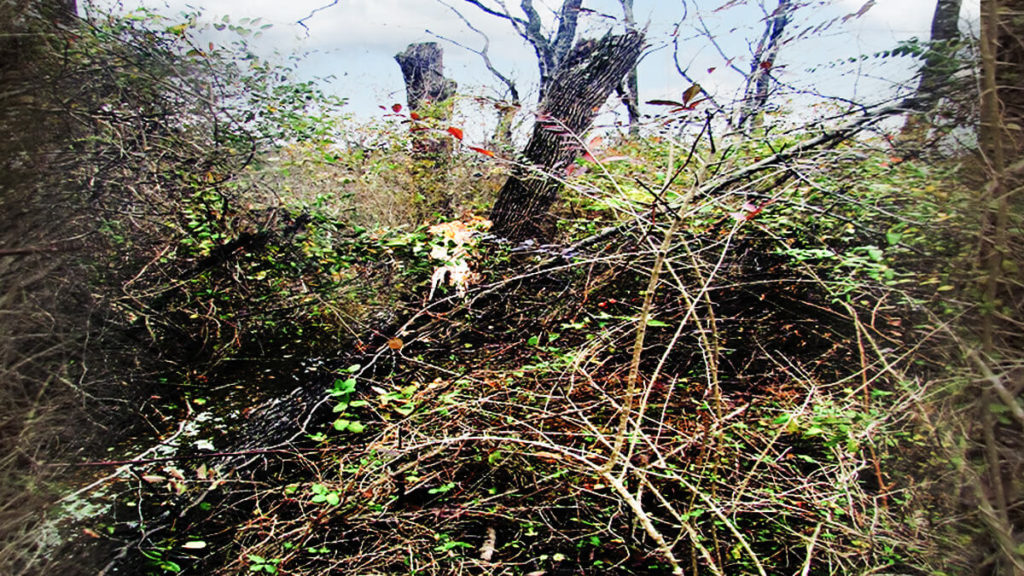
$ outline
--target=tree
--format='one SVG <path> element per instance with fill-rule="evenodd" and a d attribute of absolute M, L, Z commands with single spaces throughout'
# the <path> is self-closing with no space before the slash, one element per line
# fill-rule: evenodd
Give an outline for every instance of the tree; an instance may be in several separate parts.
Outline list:
<path fill-rule="evenodd" d="M 579 16 L 583 0 L 565 0 L 558 12 L 558 27 L 553 37 L 549 37 L 544 34 L 541 15 L 534 6 L 532 0 L 522 0 L 521 7 L 527 18 L 512 15 L 502 2 L 499 9 L 485 5 L 482 0 L 465 0 L 471 4 L 476 6 L 488 14 L 508 20 L 519 35 L 531 45 L 536 52 L 540 76 L 540 100 L 543 100 L 556 72 L 569 55 L 575 39 Z"/>
<path fill-rule="evenodd" d="M 394 56 L 403 73 L 409 110 L 420 116 L 444 122 L 449 118 L 451 105 L 449 101 L 455 94 L 457 85 L 453 80 L 445 78 L 443 72 L 443 52 L 436 42 L 412 43 L 402 52 Z M 414 150 L 422 156 L 433 156 L 435 161 L 450 153 L 449 140 L 436 138 L 421 132 L 414 140 Z"/>
<path fill-rule="evenodd" d="M 562 183 L 553 175 L 564 170 L 579 154 L 578 140 L 591 125 L 598 109 L 603 105 L 628 71 L 634 68 L 644 42 L 644 34 L 637 30 L 620 35 L 609 34 L 599 40 L 580 41 L 549 77 L 530 141 L 523 153 L 523 162 L 517 166 L 500 191 L 491 214 L 495 234 L 514 240 L 550 238 L 553 228 L 544 222 L 548 210 L 557 198 Z"/>
<path fill-rule="evenodd" d="M 773 80 L 771 74 L 782 43 L 782 36 L 789 21 L 790 13 L 793 9 L 792 0 L 779 0 L 777 8 L 766 18 L 765 29 L 754 51 L 749 72 L 746 76 L 744 94 L 741 104 L 736 110 L 732 123 L 735 128 L 742 128 L 751 122 L 758 123 L 757 117 L 766 107 L 771 91 Z"/>
<path fill-rule="evenodd" d="M 627 110 L 629 130 L 630 135 L 634 137 L 639 135 L 640 114 L 639 109 L 638 71 L 635 65 L 628 73 L 624 81 L 618 89 L 619 96 Z M 624 21 L 628 29 L 637 29 L 633 10 L 634 0 L 619 0 L 623 13 Z"/>
<path fill-rule="evenodd" d="M 443 128 L 450 119 L 456 87 L 455 81 L 445 78 L 443 72 L 443 51 L 436 42 L 413 43 L 395 57 L 402 71 L 406 87 L 409 112 L 413 157 L 412 174 L 418 200 L 423 217 L 433 218 L 435 213 L 449 214 L 451 210 L 451 198 L 445 185 L 453 147 L 451 138 L 441 136 L 440 130 L 431 130 L 426 128 Z"/>
<path fill-rule="evenodd" d="M 576 142 L 591 125 L 598 110 L 621 84 L 627 73 L 635 69 L 644 41 L 644 33 L 631 28 L 621 35 L 608 34 L 600 40 L 576 40 L 580 13 L 590 10 L 582 7 L 583 0 L 564 0 L 556 12 L 558 25 L 552 36 L 545 34 L 542 19 L 532 0 L 522 0 L 520 7 L 525 17 L 512 14 L 503 2 L 492 8 L 481 0 L 464 0 L 488 14 L 509 21 L 517 33 L 534 48 L 537 58 L 540 80 L 537 120 L 531 138 L 522 155 L 522 164 L 517 166 L 501 190 L 491 214 L 496 234 L 515 240 L 550 238 L 552 228 L 544 224 L 544 216 L 557 197 L 562 184 L 548 174 L 562 170 L 575 158 L 580 147 Z M 631 13 L 632 2 L 627 0 L 621 5 Z"/>
<path fill-rule="evenodd" d="M 455 82 L 443 76 L 443 51 L 436 43 L 432 42 L 421 43 L 411 44 L 402 52 L 396 55 L 395 59 L 398 63 L 402 71 L 406 87 L 408 105 L 411 110 L 416 111 L 431 103 L 440 103 L 454 96 L 456 88 Z"/>
<path fill-rule="evenodd" d="M 959 66 L 952 53 L 959 38 L 959 18 L 962 0 L 937 0 L 931 26 L 930 43 L 921 72 L 915 98 L 909 104 L 914 108 L 921 111 L 930 110 L 942 96 L 944 87 L 948 85 L 949 79 Z"/>

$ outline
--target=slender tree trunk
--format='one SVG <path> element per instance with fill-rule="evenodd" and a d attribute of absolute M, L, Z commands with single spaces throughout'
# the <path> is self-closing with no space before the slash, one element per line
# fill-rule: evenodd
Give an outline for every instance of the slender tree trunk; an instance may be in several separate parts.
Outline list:
<path fill-rule="evenodd" d="M 630 136 L 635 137 L 639 136 L 639 129 L 640 115 L 639 106 L 638 73 L 636 65 L 627 73 L 620 95 L 627 109 L 629 130 Z M 634 0 L 619 0 L 623 9 L 624 21 L 628 29 L 632 30 L 637 29 L 633 10 Z"/>
<path fill-rule="evenodd" d="M 962 0 L 937 0 L 931 26 L 931 45 L 922 68 L 916 96 L 913 102 L 915 108 L 922 111 L 931 109 L 942 96 L 944 87 L 948 86 L 951 75 L 955 73 L 958 66 L 952 54 L 956 42 L 960 37 L 959 22 Z"/>
<path fill-rule="evenodd" d="M 981 119 L 978 131 L 978 140 L 990 179 L 979 197 L 981 223 L 979 265 L 984 274 L 980 332 L 982 367 L 987 362 L 995 362 L 999 374 L 1012 374 L 1021 345 L 1016 319 L 1007 317 L 1020 312 L 1021 304 L 1014 287 L 1019 285 L 1019 235 L 1011 225 L 1012 210 L 1018 210 L 1022 168 L 1019 163 L 1021 148 L 1020 127 L 1024 114 L 1021 82 L 1024 77 L 1024 0 L 981 0 Z M 1005 474 L 1019 458 L 1019 431 L 1013 433 L 996 422 L 992 407 L 1000 404 L 994 387 L 984 385 L 976 405 L 982 432 L 977 440 L 984 450 L 984 464 L 975 488 L 977 513 L 988 532 L 988 553 L 995 567 L 993 574 L 1024 575 L 1024 556 L 1015 538 L 1022 530 L 1022 518 L 1015 512 L 1021 508 L 1021 482 L 1019 476 Z M 1018 397 L 1009 397 L 1010 405 L 1020 402 Z"/>
<path fill-rule="evenodd" d="M 1002 139 L 1007 153 L 1017 157 L 1024 149 L 1024 0 L 1000 0 L 997 38 L 995 79 L 998 89 L 998 97 L 1002 118 L 1003 130 Z"/>
<path fill-rule="evenodd" d="M 767 104 L 771 91 L 773 80 L 771 73 L 781 47 L 782 36 L 790 20 L 789 15 L 793 9 L 792 0 L 779 0 L 777 8 L 767 20 L 764 34 L 755 51 L 750 73 L 747 77 L 743 100 L 733 121 L 733 127 L 741 128 L 752 122 L 757 123 Z"/>
<path fill-rule="evenodd" d="M 523 164 L 515 169 L 501 190 L 491 214 L 495 233 L 512 240 L 536 239 L 541 240 L 551 239 L 553 229 L 546 217 L 562 186 L 557 178 L 579 154 L 580 146 L 578 140 L 591 125 L 598 111 L 625 76 L 635 66 L 644 42 L 644 35 L 637 30 L 621 35 L 608 35 L 597 41 L 591 40 L 579 42 L 552 76 L 539 108 L 538 118 L 531 138 L 523 154 Z"/>

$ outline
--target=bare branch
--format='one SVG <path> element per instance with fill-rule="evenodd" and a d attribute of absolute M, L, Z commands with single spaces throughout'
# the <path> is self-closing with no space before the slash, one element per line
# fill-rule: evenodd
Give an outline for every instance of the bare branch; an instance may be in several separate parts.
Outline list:
<path fill-rule="evenodd" d="M 476 54 L 480 56 L 486 68 L 500 81 L 508 88 L 512 103 L 518 105 L 520 102 L 519 92 L 514 82 L 495 68 L 489 57 L 489 49 L 490 41 L 488 36 L 483 32 L 474 26 L 465 16 L 454 7 L 442 0 L 437 1 L 447 7 L 471 30 L 479 35 L 484 40 L 484 47 L 478 50 L 449 38 L 439 35 L 428 30 L 428 32 L 439 38 Z"/>
<path fill-rule="evenodd" d="M 313 17 L 317 13 L 321 11 L 325 10 L 338 4 L 339 0 L 332 0 L 330 3 L 316 8 L 311 11 L 308 15 L 296 21 L 305 31 L 306 36 L 309 36 L 310 31 L 305 22 Z"/>
<path fill-rule="evenodd" d="M 508 20 L 514 23 L 518 23 L 524 25 L 527 23 L 519 18 L 513 17 L 503 5 L 504 12 L 500 12 L 483 4 L 480 0 L 463 0 L 477 7 L 484 12 L 493 16 Z"/>
<path fill-rule="evenodd" d="M 556 34 L 553 47 L 554 51 L 554 58 L 556 63 L 560 63 L 568 53 L 572 46 L 576 35 L 577 26 L 582 0 L 565 0 L 562 6 L 559 17 L 559 27 Z"/>
<path fill-rule="evenodd" d="M 522 0 L 521 9 L 527 14 L 528 20 L 525 29 L 525 36 L 529 43 L 534 47 L 538 60 L 540 75 L 541 93 L 540 97 L 543 98 L 545 88 L 551 75 L 557 67 L 558 62 L 555 58 L 553 49 L 550 43 L 543 33 L 542 28 L 542 22 L 540 16 L 534 7 L 531 0 Z"/>

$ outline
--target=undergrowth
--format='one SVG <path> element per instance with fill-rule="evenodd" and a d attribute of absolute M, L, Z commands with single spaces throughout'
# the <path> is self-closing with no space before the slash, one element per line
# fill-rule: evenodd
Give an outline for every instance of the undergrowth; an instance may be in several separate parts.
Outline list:
<path fill-rule="evenodd" d="M 763 130 L 742 141 L 712 146 L 705 131 L 681 130 L 636 140 L 589 140 L 586 157 L 561 177 L 569 187 L 554 245 L 508 245 L 478 216 L 509 162 L 456 153 L 441 182 L 452 191 L 441 204 L 413 184 L 417 162 L 400 122 L 353 128 L 312 85 L 287 80 L 283 70 L 236 51 L 205 50 L 193 45 L 194 20 L 153 31 L 153 15 L 94 22 L 76 31 L 51 79 L 54 90 L 78 90 L 64 116 L 77 160 L 65 181 L 88 233 L 87 255 L 77 262 L 90 301 L 89 322 L 72 337 L 51 329 L 46 340 L 88 349 L 111 363 L 98 380 L 77 359 L 22 350 L 4 354 L 8 374 L 19 352 L 56 371 L 85 406 L 74 413 L 93 436 L 105 425 L 111 445 L 73 444 L 88 460 L 64 469 L 67 477 L 13 473 L 20 489 L 50 508 L 44 519 L 4 518 L 12 573 L 99 568 L 140 574 L 967 574 L 970 541 L 950 520 L 961 509 L 947 399 L 970 393 L 943 347 L 973 297 L 959 270 L 970 261 L 970 195 L 959 162 L 969 156 L 906 157 L 885 138 L 827 140 L 801 149 L 821 134 Z M 74 455 L 21 435 L 52 463 Z M 49 394 L 46 380 L 16 390 L 38 399 Z M 6 441 L 5 454 L 19 464 L 33 459 Z M 16 311 L 30 325 L 46 313 Z"/>

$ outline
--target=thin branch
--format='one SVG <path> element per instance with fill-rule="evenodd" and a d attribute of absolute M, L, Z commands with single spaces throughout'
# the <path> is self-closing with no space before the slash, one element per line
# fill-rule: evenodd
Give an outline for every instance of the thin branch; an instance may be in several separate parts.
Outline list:
<path fill-rule="evenodd" d="M 443 0 L 438 0 L 438 2 L 447 7 L 471 30 L 479 35 L 484 40 L 484 47 L 478 50 L 456 41 L 432 32 L 428 30 L 428 32 L 439 38 L 480 56 L 486 67 L 498 80 L 505 84 L 509 91 L 512 103 L 518 105 L 520 101 L 519 93 L 514 82 L 495 68 L 489 56 L 489 49 L 490 41 L 488 36 L 483 32 L 474 26 L 464 15 L 455 8 Z"/>
<path fill-rule="evenodd" d="M 333 0 L 328 4 L 324 5 L 314 9 L 306 16 L 296 21 L 305 31 L 306 37 L 308 37 L 310 32 L 308 26 L 304 23 L 313 17 L 317 13 L 337 5 L 340 0 Z"/>

